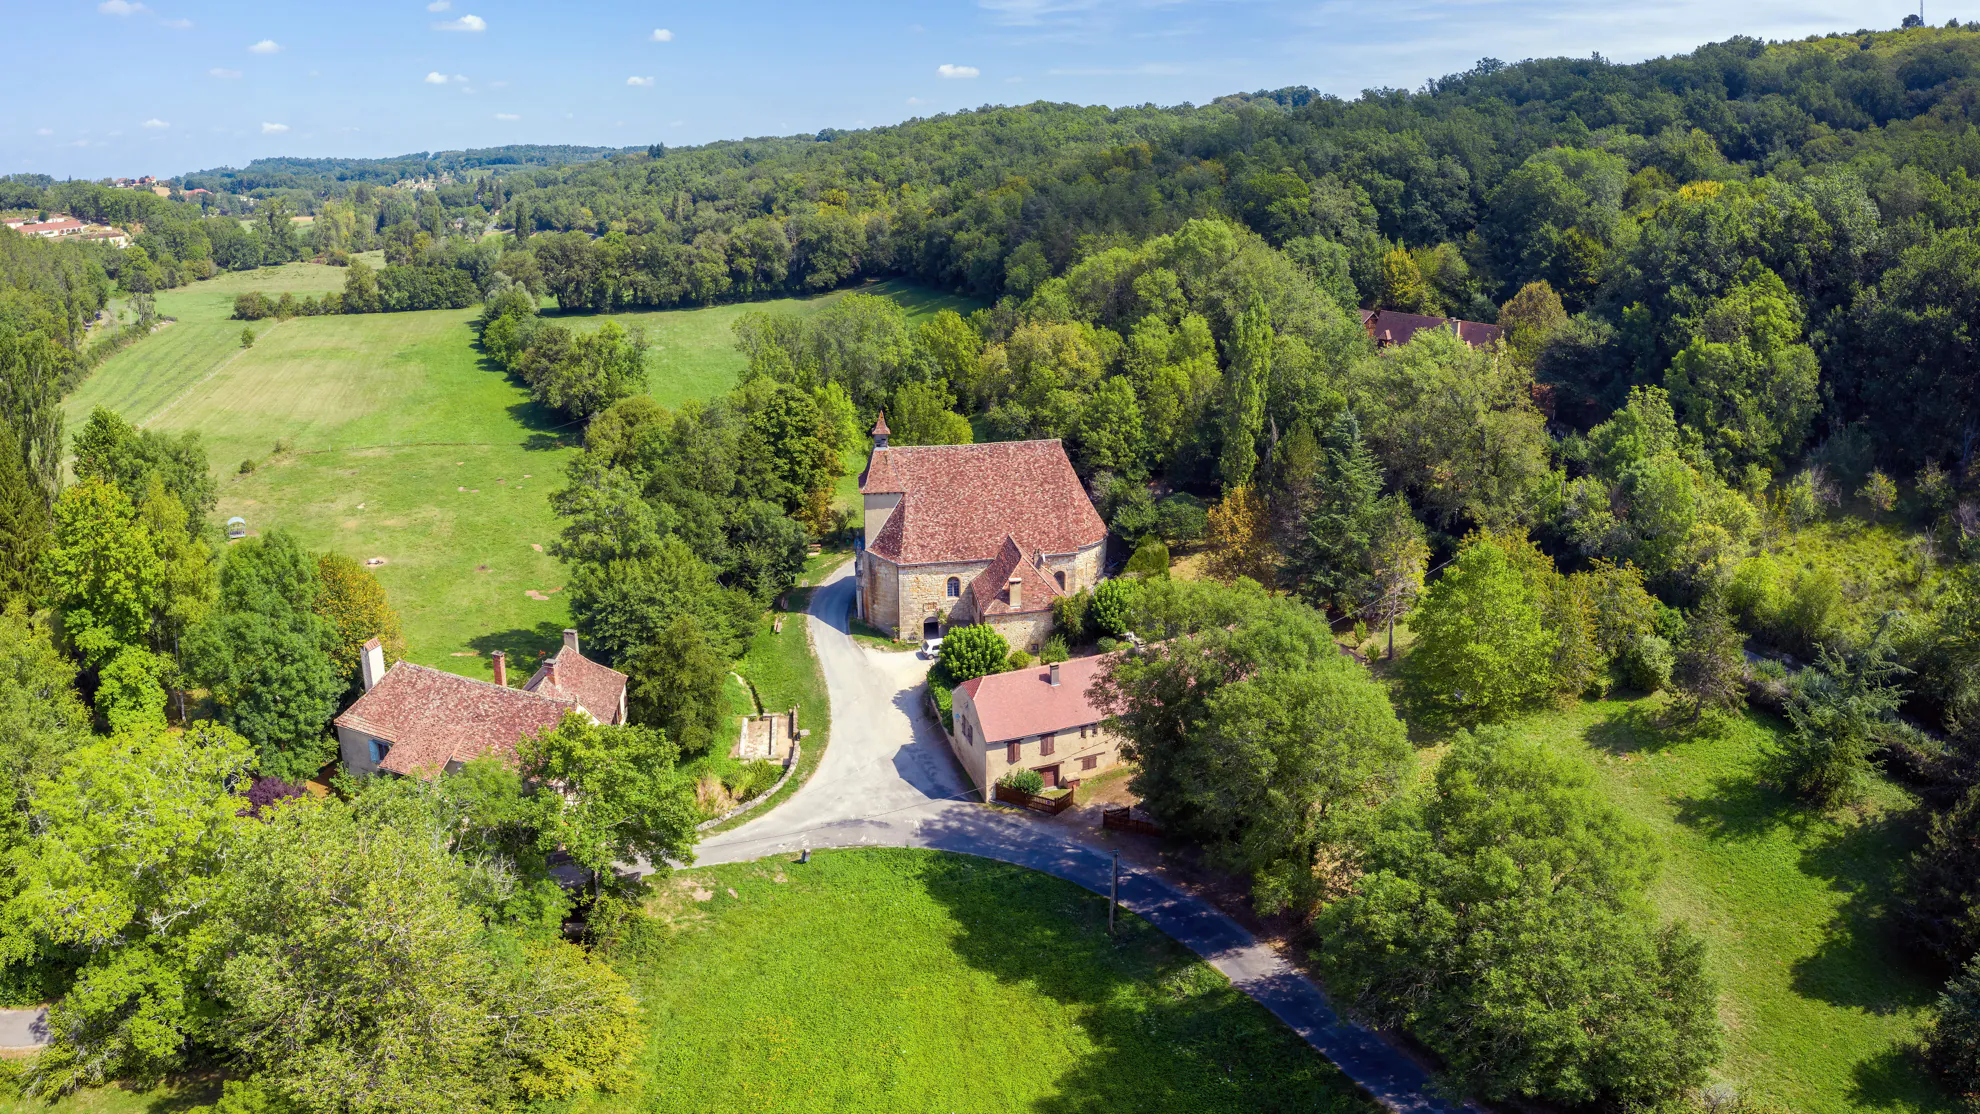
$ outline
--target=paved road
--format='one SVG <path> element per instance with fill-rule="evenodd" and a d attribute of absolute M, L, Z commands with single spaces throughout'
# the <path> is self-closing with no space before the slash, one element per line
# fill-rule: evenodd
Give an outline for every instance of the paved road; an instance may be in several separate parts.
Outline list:
<path fill-rule="evenodd" d="M 0 1050 L 16 1050 L 42 1047 L 48 1043 L 48 1031 L 46 1022 L 47 1006 L 30 1008 L 0 1009 Z"/>
<path fill-rule="evenodd" d="M 832 737 L 817 772 L 785 802 L 754 821 L 706 840 L 697 848 L 699 864 L 743 861 L 812 849 L 881 845 L 919 847 L 978 855 L 1036 869 L 1104 894 L 1108 889 L 1111 856 L 1066 827 L 980 806 L 917 693 L 928 666 L 913 653 L 880 653 L 852 641 L 844 620 L 854 593 L 849 564 L 830 577 L 813 596 L 808 620 L 833 709 Z M 1386 1107 L 1407 1114 L 1468 1110 L 1426 1094 L 1426 1073 L 1368 1030 L 1340 1019 L 1314 984 L 1217 908 L 1174 887 L 1150 871 L 1123 869 L 1122 903 L 1191 949 L 1294 1029 Z"/>

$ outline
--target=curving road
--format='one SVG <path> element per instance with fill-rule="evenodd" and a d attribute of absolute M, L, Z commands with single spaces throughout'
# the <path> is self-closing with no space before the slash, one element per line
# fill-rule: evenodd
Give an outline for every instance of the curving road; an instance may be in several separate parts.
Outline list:
<path fill-rule="evenodd" d="M 831 702 L 833 726 L 831 742 L 812 777 L 781 805 L 747 824 L 704 840 L 696 859 L 703 864 L 745 861 L 807 849 L 908 846 L 978 855 L 1039 870 L 1105 894 L 1113 861 L 1103 845 L 1066 826 L 983 807 L 953 759 L 938 725 L 927 714 L 918 689 L 928 666 L 913 653 L 879 653 L 852 641 L 845 626 L 854 586 L 846 564 L 813 593 L 808 622 Z M 1428 1094 L 1426 1072 L 1365 1028 L 1339 1018 L 1318 987 L 1215 907 L 1172 886 L 1152 872 L 1122 870 L 1121 903 L 1187 946 L 1294 1029 L 1383 1105 L 1401 1113 L 1475 1111 Z"/>

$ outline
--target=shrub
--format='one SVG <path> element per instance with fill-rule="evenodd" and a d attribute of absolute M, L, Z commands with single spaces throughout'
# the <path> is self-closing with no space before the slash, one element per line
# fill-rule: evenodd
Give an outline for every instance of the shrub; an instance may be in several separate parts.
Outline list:
<path fill-rule="evenodd" d="M 251 348 L 255 341 L 255 335 L 251 327 L 244 327 L 240 335 L 240 343 L 242 348 Z"/>
<path fill-rule="evenodd" d="M 1657 692 L 1669 684 L 1675 663 L 1675 653 L 1669 641 L 1655 634 L 1644 634 L 1628 647 L 1618 662 L 1619 678 L 1625 686 L 1644 692 Z"/>
<path fill-rule="evenodd" d="M 782 773 L 782 768 L 776 764 L 767 760 L 759 759 L 746 764 L 723 779 L 725 787 L 737 802 L 745 802 L 761 794 L 774 785 Z"/>
<path fill-rule="evenodd" d="M 1024 669 L 1030 666 L 1033 660 L 1032 656 L 1026 651 L 1019 649 L 1011 652 L 1006 661 L 1004 667 L 1006 671 L 1012 671 Z"/>
<path fill-rule="evenodd" d="M 1046 642 L 1040 655 L 1040 662 L 1047 663 L 1065 662 L 1070 657 L 1069 648 L 1064 638 L 1055 634 Z"/>
<path fill-rule="evenodd" d="M 1130 558 L 1123 571 L 1125 575 L 1136 577 L 1167 577 L 1170 566 L 1170 554 L 1167 546 L 1161 540 L 1151 537 L 1141 543 Z"/>
<path fill-rule="evenodd" d="M 1201 499 L 1185 494 L 1175 494 L 1161 501 L 1156 508 L 1156 532 L 1171 545 L 1183 544 L 1199 540 L 1206 534 L 1208 526 L 1207 508 Z"/>
<path fill-rule="evenodd" d="M 1138 583 L 1131 580 L 1115 579 L 1103 582 L 1094 589 L 1092 605 L 1089 612 L 1089 620 L 1095 629 L 1116 636 L 1125 635 L 1129 630 L 1132 607 L 1138 595 Z"/>
<path fill-rule="evenodd" d="M 950 678 L 957 684 L 998 671 L 1011 652 L 1004 637 L 991 626 L 979 624 L 950 630 L 945 637 L 941 649 L 941 662 Z"/>
<path fill-rule="evenodd" d="M 1015 790 L 1032 795 L 1041 794 L 1045 788 L 1043 776 L 1038 771 L 1027 769 L 1012 769 L 999 778 L 996 784 L 1001 787 Z"/>
<path fill-rule="evenodd" d="M 1101 637 L 1096 644 L 1101 653 L 1111 653 L 1115 651 L 1120 647 L 1120 641 L 1112 637 Z"/>
<path fill-rule="evenodd" d="M 265 319 L 275 314 L 275 305 L 261 292 L 247 292 L 237 296 L 234 305 L 233 316 L 237 319 L 248 321 Z"/>
<path fill-rule="evenodd" d="M 250 474 L 254 472 L 256 468 L 256 464 L 254 460 L 250 459 L 243 459 L 238 468 L 239 474 Z"/>
<path fill-rule="evenodd" d="M 327 252 L 325 259 L 326 265 L 346 267 L 350 264 L 350 254 L 346 251 L 340 249 Z"/>
<path fill-rule="evenodd" d="M 1092 594 L 1090 590 L 1083 589 L 1078 592 L 1059 597 L 1053 601 L 1053 613 L 1058 628 L 1072 641 L 1082 641 L 1090 635 L 1089 625 Z"/>
<path fill-rule="evenodd" d="M 1927 1062 L 1952 1092 L 1969 1096 L 1980 1091 L 1980 956 L 1949 981 L 1938 1000 L 1934 1014 L 1926 1029 L 1923 1051 Z"/>

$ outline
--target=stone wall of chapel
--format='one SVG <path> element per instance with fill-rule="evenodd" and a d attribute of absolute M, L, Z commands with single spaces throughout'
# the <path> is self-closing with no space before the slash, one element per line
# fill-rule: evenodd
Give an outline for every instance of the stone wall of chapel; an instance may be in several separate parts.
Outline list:
<path fill-rule="evenodd" d="M 951 617 L 966 599 L 970 584 L 988 567 L 989 561 L 977 561 L 906 566 L 899 569 L 897 580 L 898 617 L 895 622 L 896 639 L 917 640 L 922 637 L 923 624 L 929 615 L 940 618 L 944 631 L 949 625 Z M 957 579 L 959 594 L 954 597 L 947 596 L 947 582 L 952 578 Z"/>

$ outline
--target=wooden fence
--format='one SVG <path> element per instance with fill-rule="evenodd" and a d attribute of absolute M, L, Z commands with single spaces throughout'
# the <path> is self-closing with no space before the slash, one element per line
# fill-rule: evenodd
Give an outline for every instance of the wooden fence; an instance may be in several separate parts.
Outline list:
<path fill-rule="evenodd" d="M 995 786 L 994 799 L 999 802 L 1011 804 L 1032 811 L 1050 815 L 1057 815 L 1073 806 L 1078 783 L 1073 781 L 1063 784 L 1068 791 L 1056 797 L 1029 794 L 1017 789 L 1001 785 Z"/>
<path fill-rule="evenodd" d="M 1162 829 L 1152 822 L 1134 818 L 1130 807 L 1104 808 L 1102 814 L 1102 825 L 1104 829 L 1131 831 L 1156 836 L 1162 835 Z"/>

